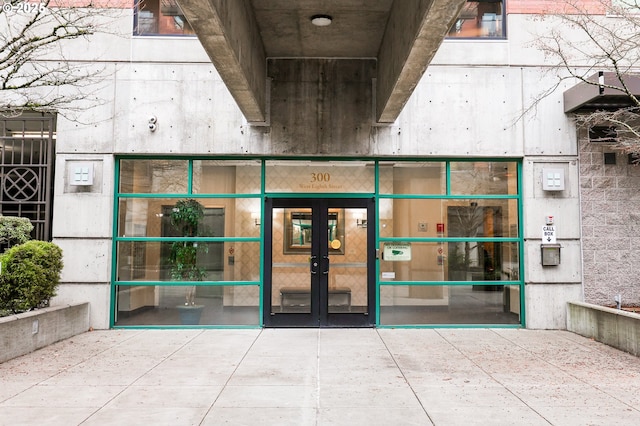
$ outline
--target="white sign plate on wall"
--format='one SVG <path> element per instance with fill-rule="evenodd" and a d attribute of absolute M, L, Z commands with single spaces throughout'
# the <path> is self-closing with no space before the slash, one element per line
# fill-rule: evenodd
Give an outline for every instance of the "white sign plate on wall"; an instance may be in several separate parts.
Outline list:
<path fill-rule="evenodd" d="M 556 231 L 555 226 L 551 225 L 546 225 L 542 227 L 542 238 L 543 244 L 555 244 L 556 242 Z"/>
<path fill-rule="evenodd" d="M 408 243 L 403 243 L 399 244 L 395 243 L 385 244 L 383 252 L 383 260 L 388 261 L 411 261 L 411 245 Z"/>

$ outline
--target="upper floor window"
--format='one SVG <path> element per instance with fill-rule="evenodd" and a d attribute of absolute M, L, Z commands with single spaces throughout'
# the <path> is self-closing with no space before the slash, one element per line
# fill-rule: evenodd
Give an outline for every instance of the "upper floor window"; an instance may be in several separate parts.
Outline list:
<path fill-rule="evenodd" d="M 501 38 L 505 37 L 505 14 L 504 1 L 500 0 L 468 0 L 454 24 L 448 33 L 448 37 L 465 38 Z"/>
<path fill-rule="evenodd" d="M 640 2 L 637 0 L 612 0 L 613 11 L 614 13 L 619 12 L 625 12 L 633 14 L 637 14 L 640 13 Z"/>
<path fill-rule="evenodd" d="M 134 34 L 139 35 L 193 35 L 194 31 L 187 21 L 181 9 L 175 0 L 137 0 L 136 4 L 134 24 Z"/>

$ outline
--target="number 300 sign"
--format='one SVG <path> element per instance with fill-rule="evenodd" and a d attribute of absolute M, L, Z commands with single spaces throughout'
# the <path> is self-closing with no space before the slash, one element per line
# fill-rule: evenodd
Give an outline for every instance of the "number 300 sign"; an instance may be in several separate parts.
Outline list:
<path fill-rule="evenodd" d="M 330 173 L 311 173 L 311 182 L 328 182 L 332 179 Z"/>

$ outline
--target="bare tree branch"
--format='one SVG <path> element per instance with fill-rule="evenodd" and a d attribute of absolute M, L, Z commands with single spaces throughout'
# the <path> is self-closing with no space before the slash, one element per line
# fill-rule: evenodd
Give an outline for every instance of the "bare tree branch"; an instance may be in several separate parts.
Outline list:
<path fill-rule="evenodd" d="M 29 2 L 21 0 L 3 0 L 3 6 L 0 12 L 0 115 L 17 115 L 24 111 L 57 112 L 65 115 L 86 107 L 101 101 L 92 94 L 97 90 L 95 86 L 104 78 L 104 67 L 96 66 L 97 57 L 92 60 L 72 61 L 65 57 L 65 45 L 79 39 L 88 39 L 98 33 L 111 33 L 110 24 L 122 11 L 105 5 L 95 8 L 91 0 L 85 0 L 85 4 L 72 0 Z M 83 100 L 82 108 L 76 104 Z"/>
<path fill-rule="evenodd" d="M 611 143 L 613 148 L 627 153 L 640 154 L 640 101 L 628 84 L 630 77 L 637 78 L 640 68 L 640 0 L 595 0 L 588 2 L 577 0 L 562 0 L 561 13 L 548 14 L 538 18 L 554 26 L 545 33 L 537 36 L 534 46 L 543 52 L 557 80 L 555 84 L 538 95 L 523 112 L 521 117 L 533 111 L 541 100 L 553 93 L 567 81 L 582 83 L 616 91 L 627 100 L 628 107 L 620 107 L 577 114 L 573 117 L 577 124 L 586 128 L 601 126 L 611 128 L 611 132 L 606 135 L 606 141 Z M 588 78 L 601 71 L 613 73 L 616 77 L 613 83 Z M 594 13 L 594 5 L 598 10 L 602 13 Z"/>

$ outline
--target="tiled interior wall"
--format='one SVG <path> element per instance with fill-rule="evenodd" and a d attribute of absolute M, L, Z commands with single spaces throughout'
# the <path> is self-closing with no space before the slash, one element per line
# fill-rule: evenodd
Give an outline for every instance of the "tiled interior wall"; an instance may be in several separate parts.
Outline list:
<path fill-rule="evenodd" d="M 225 243 L 225 255 L 234 257 L 234 262 L 232 266 L 226 263 L 224 271 L 229 271 L 228 278 L 237 281 L 259 281 L 260 263 L 261 255 L 259 243 Z M 241 198 L 235 200 L 235 209 L 227 217 L 234 222 L 234 236 L 260 236 L 260 226 L 256 224 L 255 219 L 261 210 L 260 198 Z M 225 288 L 224 299 L 224 305 L 241 306 L 258 306 L 260 302 L 260 286 L 236 286 Z M 235 170 L 235 193 L 239 194 L 248 193 L 255 193 L 255 182 L 260 182 L 261 167 L 243 167 L 237 166 Z"/>

